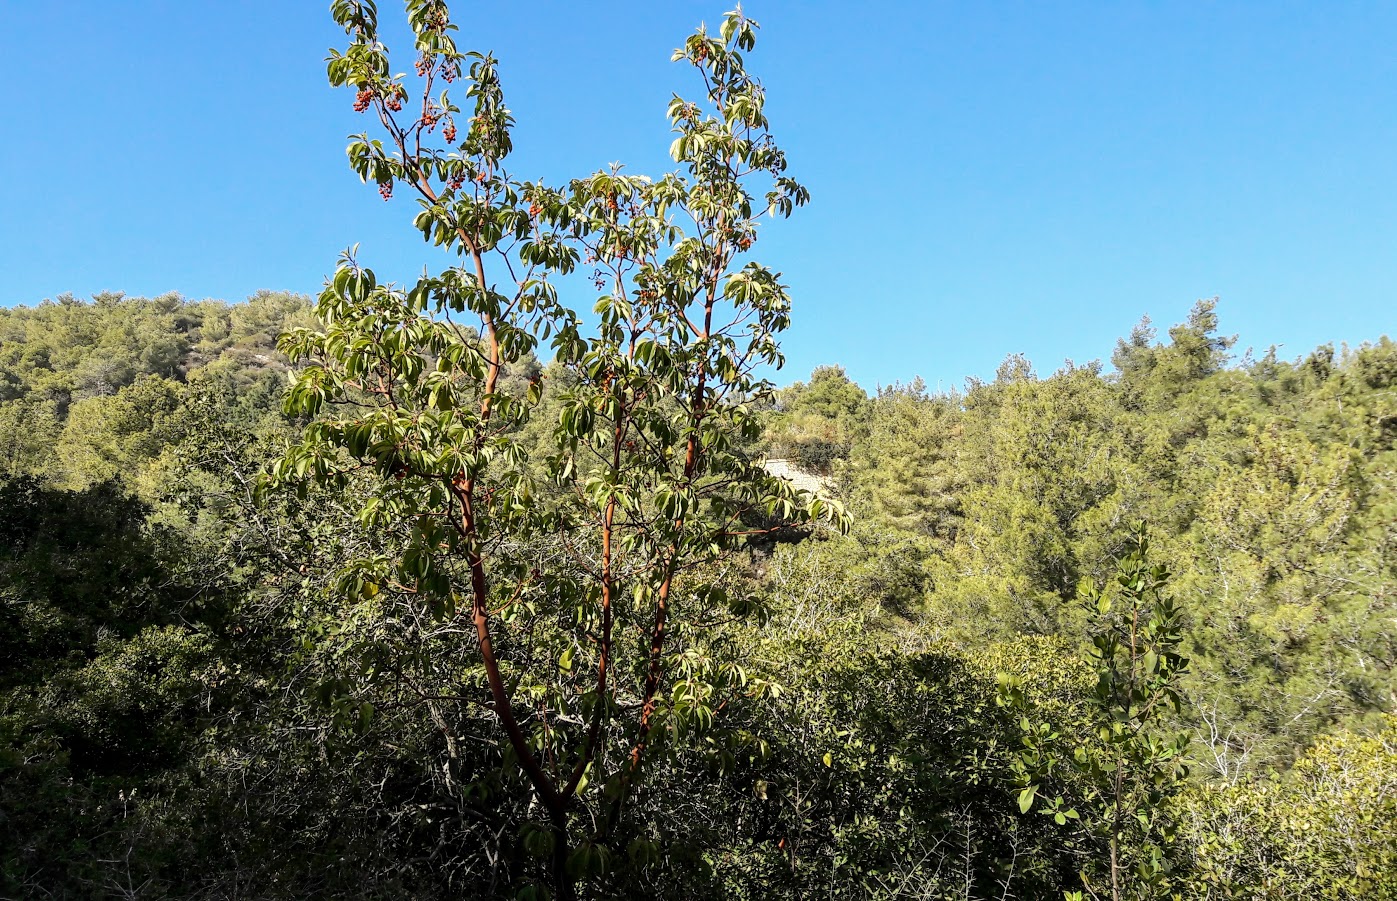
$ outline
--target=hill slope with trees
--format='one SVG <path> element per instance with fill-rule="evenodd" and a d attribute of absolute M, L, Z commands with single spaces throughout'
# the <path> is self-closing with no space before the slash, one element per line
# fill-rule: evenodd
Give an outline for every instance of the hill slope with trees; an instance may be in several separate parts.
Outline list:
<path fill-rule="evenodd" d="M 1386 339 L 1338 354 L 1327 347 L 1299 360 L 1229 359 L 1209 302 L 1158 342 L 1144 326 L 1116 347 L 1113 370 L 1071 364 L 1044 378 L 1012 356 L 994 381 L 935 396 L 915 382 L 866 394 L 833 367 L 779 392 L 759 414 L 765 428 L 748 453 L 793 458 L 824 475 L 855 521 L 849 535 L 820 529 L 802 541 L 758 542 L 704 578 L 751 607 L 690 645 L 778 692 L 763 704 L 734 695 L 702 732 L 711 751 L 669 758 L 646 777 L 646 839 L 607 863 L 596 884 L 669 895 L 686 886 L 736 897 L 916 897 L 1036 897 L 1073 888 L 1105 860 L 1090 777 L 1066 761 L 1091 739 L 1092 638 L 1103 625 L 1088 600 L 1129 550 L 1131 523 L 1144 519 L 1180 618 L 1180 707 L 1167 713 L 1160 735 L 1187 733 L 1187 777 L 1164 799 L 1166 882 L 1186 897 L 1383 897 L 1395 849 L 1385 826 L 1397 810 L 1392 738 L 1396 345 Z M 36 404 L 51 405 L 53 432 L 7 457 L 0 581 L 7 627 L 4 702 L 7 890 L 115 894 L 127 878 L 153 896 L 225 896 L 236 886 L 262 896 L 429 896 L 486 878 L 507 896 L 513 866 L 528 872 L 527 805 L 473 720 L 487 715 L 452 668 L 475 665 L 429 614 L 343 596 L 344 562 L 384 541 L 354 515 L 362 487 L 258 498 L 256 480 L 299 430 L 278 408 L 291 364 L 261 337 L 306 322 L 308 303 L 287 298 L 268 323 L 201 352 L 199 333 L 160 372 L 131 365 L 124 383 L 97 390 L 83 380 L 92 359 L 49 332 L 43 358 L 0 405 L 0 414 L 31 425 Z M 150 301 L 63 303 L 71 335 L 138 334 Z M 539 424 L 558 420 L 567 379 L 556 367 L 526 364 L 516 383 L 543 385 Z M 161 300 L 162 316 L 227 322 L 242 306 Z M 1024 767 L 1024 740 L 1042 723 L 1055 734 L 1051 773 Z M 1028 784 L 1075 819 L 1018 810 Z M 55 311 L 47 305 L 4 312 L 6 331 Z M 6 360 L 39 358 L 10 336 Z M 130 340 L 128 360 L 156 359 Z"/>

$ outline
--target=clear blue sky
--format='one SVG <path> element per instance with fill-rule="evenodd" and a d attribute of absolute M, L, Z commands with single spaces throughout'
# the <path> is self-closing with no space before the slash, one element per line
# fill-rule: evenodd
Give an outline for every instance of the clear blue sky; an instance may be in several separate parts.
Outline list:
<path fill-rule="evenodd" d="M 814 203 L 792 220 L 767 227 L 758 256 L 785 272 L 798 304 L 782 381 L 802 377 L 817 363 L 840 362 L 867 388 L 920 374 L 933 386 L 990 374 L 1008 352 L 1027 352 L 1041 371 L 1105 356 L 1143 313 L 1162 327 L 1182 319 L 1195 299 L 1220 295 L 1223 330 L 1260 349 L 1277 342 L 1292 357 L 1326 341 L 1361 342 L 1397 328 L 1397 3 L 977 3 L 749 1 L 746 10 L 765 27 L 750 66 L 767 82 L 771 119 Z M 361 241 L 361 257 L 385 276 L 404 280 L 446 259 L 416 240 L 408 203 L 384 203 L 345 167 L 342 138 L 360 127 L 349 93 L 325 85 L 322 57 L 341 40 L 322 0 L 86 0 L 0 0 L 0 31 L 8 80 L 0 128 L 0 305 L 103 290 L 239 299 L 260 288 L 315 292 L 343 247 Z M 455 4 L 465 45 L 496 52 L 518 123 L 516 173 L 559 180 L 620 160 L 643 172 L 668 169 L 665 104 L 672 91 L 694 94 L 694 84 L 668 54 L 701 19 L 716 23 L 726 5 L 688 0 Z M 385 20 L 398 16 L 398 4 L 383 0 Z"/>

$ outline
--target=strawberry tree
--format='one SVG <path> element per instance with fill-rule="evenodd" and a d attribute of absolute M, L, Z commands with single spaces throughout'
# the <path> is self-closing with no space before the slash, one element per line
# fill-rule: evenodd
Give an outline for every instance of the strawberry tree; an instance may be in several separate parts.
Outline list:
<path fill-rule="evenodd" d="M 496 728 L 505 776 L 530 794 L 538 819 L 517 824 L 520 843 L 548 863 L 517 887 L 522 896 L 576 898 L 577 882 L 603 884 L 618 868 L 655 866 L 659 844 L 636 825 L 648 765 L 662 757 L 715 746 L 726 704 L 757 700 L 774 689 L 704 641 L 722 623 L 758 614 L 759 601 L 724 589 L 709 574 L 753 534 L 823 518 L 843 526 L 843 510 L 771 476 L 741 450 L 759 431 L 751 406 L 773 389 L 763 376 L 783 363 L 777 339 L 789 322 L 790 298 L 778 275 L 750 258 L 762 217 L 786 217 L 808 200 L 767 127 L 762 86 L 743 66 L 758 26 L 739 10 L 726 14 L 716 35 L 699 30 L 673 56 L 696 70 L 703 92 L 669 103 L 678 171 L 650 179 L 615 166 L 560 186 L 517 180 L 508 169 L 512 122 L 493 57 L 460 50 L 445 2 L 407 0 L 415 75 L 394 75 L 373 0 L 336 0 L 331 11 L 350 41 L 327 60 L 330 82 L 355 91 L 354 107 L 373 123 L 347 147 L 351 167 L 385 197 L 410 195 L 417 201 L 416 229 L 453 259 L 441 272 L 401 285 L 381 280 L 350 251 L 317 300 L 322 328 L 285 334 L 281 345 L 300 365 L 287 396 L 287 411 L 310 417 L 302 438 L 273 466 L 267 485 L 353 487 L 362 528 L 383 540 L 343 566 L 339 589 L 381 616 L 396 603 L 424 611 L 459 635 L 472 665 L 453 693 L 484 708 Z M 525 447 L 518 435 L 547 398 L 559 415 L 544 447 Z M 581 267 L 597 290 L 586 316 L 566 301 L 558 279 Z M 511 379 L 507 374 L 546 344 L 556 360 L 539 378 Z"/>

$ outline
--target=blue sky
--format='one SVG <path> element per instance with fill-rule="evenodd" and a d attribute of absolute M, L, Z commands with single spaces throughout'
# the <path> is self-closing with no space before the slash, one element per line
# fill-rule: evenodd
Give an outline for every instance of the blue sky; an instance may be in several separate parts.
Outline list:
<path fill-rule="evenodd" d="M 865 388 L 922 375 L 933 387 L 991 374 L 1006 353 L 1024 352 L 1046 373 L 1064 361 L 1102 358 L 1144 313 L 1162 327 L 1182 319 L 1196 298 L 1219 295 L 1223 330 L 1262 351 L 1273 342 L 1294 357 L 1325 341 L 1357 343 L 1397 329 L 1397 3 L 839 3 L 750 0 L 745 9 L 765 27 L 749 66 L 766 81 L 772 125 L 814 198 L 805 212 L 765 229 L 757 257 L 784 271 L 797 301 L 783 381 L 803 377 L 815 364 L 841 362 Z M 340 38 L 322 0 L 124 1 L 0 0 L 8 88 L 0 133 L 0 305 L 103 290 L 239 299 L 262 287 L 314 292 L 344 246 L 361 242 L 361 257 L 384 276 L 404 280 L 447 259 L 418 241 L 407 202 L 384 203 L 345 166 L 344 136 L 361 127 L 349 92 L 325 84 L 322 57 Z M 669 169 L 665 104 L 672 92 L 695 94 L 695 84 L 668 54 L 701 19 L 715 24 L 727 6 L 716 2 L 510 2 L 470 21 L 467 3 L 455 3 L 464 45 L 496 52 L 517 121 L 515 173 L 560 181 L 620 159 L 639 172 Z M 385 20 L 397 18 L 397 3 L 383 2 Z"/>

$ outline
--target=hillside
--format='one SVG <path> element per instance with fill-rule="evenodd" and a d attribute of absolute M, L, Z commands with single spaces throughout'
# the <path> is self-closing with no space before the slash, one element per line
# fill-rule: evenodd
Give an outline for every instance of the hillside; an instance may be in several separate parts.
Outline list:
<path fill-rule="evenodd" d="M 1011 355 L 993 380 L 935 396 L 917 381 L 868 394 L 831 366 L 753 405 L 763 428 L 742 454 L 794 461 L 849 508 L 852 531 L 821 528 L 803 542 L 755 543 L 729 563 L 686 579 L 683 591 L 736 612 L 682 638 L 696 675 L 726 698 L 696 730 L 701 746 L 656 760 L 628 860 L 590 877 L 622 894 L 705 890 L 723 897 L 907 897 L 912 882 L 934 897 L 1046 897 L 1071 889 L 1102 860 L 1102 788 L 1070 758 L 1108 759 L 1096 736 L 1094 639 L 1114 628 L 1095 600 L 1131 560 L 1134 522 L 1145 521 L 1159 590 L 1134 601 L 1177 621 L 1177 712 L 1161 705 L 1149 736 L 1189 735 L 1180 757 L 1151 764 L 1169 792 L 1130 840 L 1157 852 L 1182 896 L 1320 898 L 1392 898 L 1392 817 L 1397 816 L 1393 606 L 1397 601 L 1397 345 L 1388 340 L 1293 360 L 1231 355 L 1208 302 L 1161 339 L 1145 323 L 1115 347 L 1111 367 L 1069 364 L 1046 377 Z M 308 422 L 280 412 L 289 366 L 273 336 L 314 321 L 304 298 L 264 293 L 240 304 L 103 297 L 0 311 L 3 530 L 0 564 L 6 655 L 0 678 L 4 894 L 110 894 L 127 881 L 158 897 L 369 897 L 444 897 L 530 867 L 528 797 L 505 775 L 508 755 L 490 734 L 478 661 L 441 620 L 396 588 L 352 591 L 347 560 L 394 553 L 412 536 L 355 515 L 371 483 L 353 472 L 338 491 L 309 484 L 281 492 L 257 483 Z M 567 409 L 568 374 L 527 360 L 510 384 L 540 390 L 539 409 L 510 439 L 537 456 Z"/>

